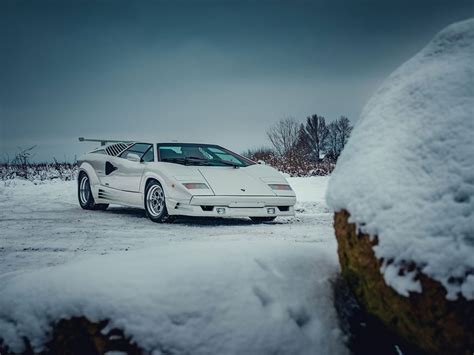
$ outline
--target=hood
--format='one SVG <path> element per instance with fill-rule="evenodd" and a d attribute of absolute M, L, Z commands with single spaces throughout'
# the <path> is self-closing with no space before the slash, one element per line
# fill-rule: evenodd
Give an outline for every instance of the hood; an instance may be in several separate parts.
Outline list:
<path fill-rule="evenodd" d="M 254 173 L 252 167 L 237 168 L 229 167 L 207 167 L 200 166 L 199 171 L 208 183 L 213 191 L 215 195 L 241 195 L 264 196 L 275 196 L 275 194 L 271 188 L 257 176 Z"/>

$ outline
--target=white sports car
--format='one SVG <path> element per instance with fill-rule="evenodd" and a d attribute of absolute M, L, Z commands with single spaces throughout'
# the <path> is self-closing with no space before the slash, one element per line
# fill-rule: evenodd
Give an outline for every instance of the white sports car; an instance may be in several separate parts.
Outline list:
<path fill-rule="evenodd" d="M 295 194 L 286 180 L 278 171 L 268 166 L 257 163 L 217 145 L 184 143 L 152 143 L 85 139 L 81 137 L 79 141 L 99 141 L 104 145 L 84 155 L 79 159 L 78 194 L 79 203 L 83 209 L 105 210 L 109 204 L 116 204 L 144 208 L 148 217 L 155 222 L 169 221 L 176 216 L 248 217 L 257 222 L 272 221 L 278 216 L 294 216 Z"/>

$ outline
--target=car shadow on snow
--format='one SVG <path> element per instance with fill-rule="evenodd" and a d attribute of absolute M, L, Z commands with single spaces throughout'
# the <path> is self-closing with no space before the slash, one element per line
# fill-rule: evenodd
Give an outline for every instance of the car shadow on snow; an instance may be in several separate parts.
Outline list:
<path fill-rule="evenodd" d="M 223 226 L 268 225 L 288 224 L 286 219 L 272 221 L 270 222 L 254 222 L 248 218 L 232 218 L 226 217 L 222 218 L 214 217 L 200 217 L 178 216 L 171 224 L 185 225 L 190 226 L 200 226 L 204 227 L 209 226 Z M 134 218 L 140 218 L 147 219 L 145 211 L 138 208 L 116 206 L 112 206 L 102 213 L 128 216 Z"/>
<path fill-rule="evenodd" d="M 146 219 L 147 218 L 144 210 L 137 208 L 130 207 L 114 206 L 110 206 L 102 213 L 117 215 L 123 215 L 135 218 L 142 218 Z"/>

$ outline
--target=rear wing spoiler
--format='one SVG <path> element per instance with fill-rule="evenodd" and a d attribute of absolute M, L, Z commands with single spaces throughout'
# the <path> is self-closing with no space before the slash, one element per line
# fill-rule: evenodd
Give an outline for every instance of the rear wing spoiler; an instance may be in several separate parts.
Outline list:
<path fill-rule="evenodd" d="M 104 146 L 109 143 L 133 143 L 136 141 L 122 140 L 104 139 L 92 139 L 81 137 L 78 138 L 79 142 L 100 142 L 101 146 Z"/>

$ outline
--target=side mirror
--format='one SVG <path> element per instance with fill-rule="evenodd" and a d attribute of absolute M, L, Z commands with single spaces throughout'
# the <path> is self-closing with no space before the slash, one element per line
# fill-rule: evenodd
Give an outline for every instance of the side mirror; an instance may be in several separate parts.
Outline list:
<path fill-rule="evenodd" d="M 128 153 L 127 156 L 127 160 L 134 162 L 141 162 L 141 158 L 136 154 L 132 153 Z"/>
<path fill-rule="evenodd" d="M 266 164 L 263 160 L 259 160 L 258 159 L 257 164 L 262 165 L 266 165 Z"/>

